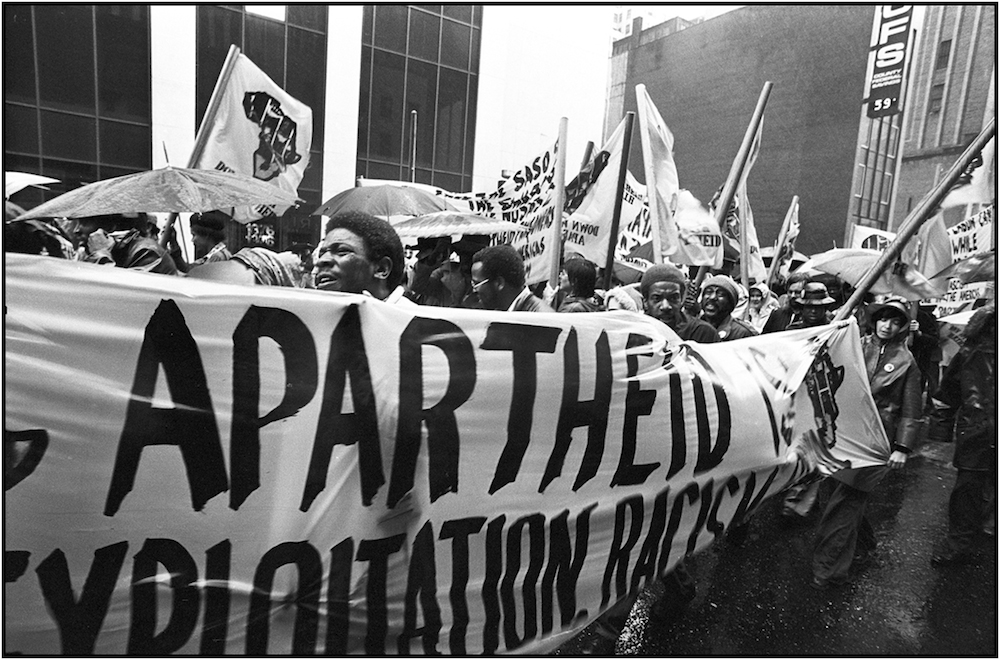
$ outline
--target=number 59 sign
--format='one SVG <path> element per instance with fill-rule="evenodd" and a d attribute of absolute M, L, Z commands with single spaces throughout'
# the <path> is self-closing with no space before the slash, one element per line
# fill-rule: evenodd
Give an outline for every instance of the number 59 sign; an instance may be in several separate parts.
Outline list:
<path fill-rule="evenodd" d="M 912 5 L 878 5 L 875 12 L 866 83 L 867 117 L 874 118 L 898 114 L 901 110 L 900 98 L 902 90 L 905 67 L 909 48 L 910 25 L 912 16 Z"/>

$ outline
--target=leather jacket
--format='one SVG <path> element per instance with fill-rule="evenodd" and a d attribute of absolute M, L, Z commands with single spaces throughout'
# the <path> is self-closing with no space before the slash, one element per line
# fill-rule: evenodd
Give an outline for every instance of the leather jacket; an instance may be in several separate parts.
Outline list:
<path fill-rule="evenodd" d="M 861 341 L 871 392 L 888 438 L 894 450 L 901 450 L 908 453 L 917 447 L 921 426 L 921 375 L 915 360 L 905 345 L 903 334 L 884 344 L 879 343 L 874 334 L 863 337 Z"/>
<path fill-rule="evenodd" d="M 166 249 L 158 245 L 155 240 L 143 236 L 135 229 L 124 232 L 114 232 L 109 235 L 115 244 L 108 250 L 99 250 L 87 255 L 86 261 L 101 264 L 112 264 L 118 267 L 170 275 L 177 275 L 178 271 L 175 263 Z"/>

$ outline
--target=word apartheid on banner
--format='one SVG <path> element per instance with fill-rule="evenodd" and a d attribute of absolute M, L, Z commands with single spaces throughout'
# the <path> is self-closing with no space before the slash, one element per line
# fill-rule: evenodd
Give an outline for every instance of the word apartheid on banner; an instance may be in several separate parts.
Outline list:
<path fill-rule="evenodd" d="M 865 377 L 855 321 L 707 346 L 685 343 L 657 320 L 629 313 L 540 314 L 393 306 L 365 296 L 263 286 L 243 287 L 14 254 L 6 262 L 5 479 L 5 652 L 39 655 L 290 654 L 441 654 L 548 653 L 621 598 L 669 571 L 683 555 L 703 549 L 772 495 L 816 469 L 835 478 L 856 469 L 882 470 L 890 452 Z"/>

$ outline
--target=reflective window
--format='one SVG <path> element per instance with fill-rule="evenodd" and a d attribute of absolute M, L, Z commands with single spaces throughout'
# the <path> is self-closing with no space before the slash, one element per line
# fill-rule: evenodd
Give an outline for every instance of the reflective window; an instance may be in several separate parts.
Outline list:
<path fill-rule="evenodd" d="M 3 28 L 5 56 L 4 61 L 4 95 L 6 100 L 20 101 L 33 104 L 37 102 L 35 86 L 35 66 L 33 54 L 33 31 L 30 5 L 4 5 L 4 15 Z"/>
<path fill-rule="evenodd" d="M 99 124 L 99 142 L 101 161 L 115 165 L 130 167 L 138 170 L 147 169 L 152 160 L 151 143 L 148 137 L 148 131 L 143 127 L 121 122 L 101 120 Z"/>
<path fill-rule="evenodd" d="M 394 160 L 400 162 L 402 151 L 401 137 L 404 129 L 403 116 L 404 66 L 406 58 L 376 49 L 373 59 L 373 69 L 379 73 L 373 76 L 371 91 L 371 105 L 369 143 L 369 149 L 373 155 Z"/>
<path fill-rule="evenodd" d="M 409 55 L 434 62 L 437 61 L 441 19 L 437 16 L 414 10 L 411 14 L 409 46 Z"/>
<path fill-rule="evenodd" d="M 448 4 L 443 6 L 443 12 L 445 16 L 468 23 L 470 23 L 472 19 L 472 5 L 458 5 Z"/>
<path fill-rule="evenodd" d="M 327 7 L 323 5 L 289 4 L 287 7 L 287 22 L 291 25 L 318 31 L 325 34 L 327 30 L 328 12 Z"/>
<path fill-rule="evenodd" d="M 376 47 L 402 53 L 406 51 L 407 23 L 407 7 L 403 5 L 376 5 L 375 9 L 374 36 L 373 42 Z M 369 10 L 367 5 L 365 11 Z"/>
<path fill-rule="evenodd" d="M 289 30 L 288 35 L 286 78 L 285 90 L 294 97 L 312 108 L 325 107 L 323 94 L 325 90 L 326 68 L 326 36 L 302 30 Z M 324 121 L 317 121 L 314 116 L 313 129 L 313 144 L 322 146 L 324 135 Z"/>
<path fill-rule="evenodd" d="M 145 28 L 148 24 L 148 8 L 136 6 L 96 5 L 95 10 L 96 19 L 98 90 L 99 111 L 102 116 L 147 123 L 151 114 L 150 59 L 148 32 Z"/>
<path fill-rule="evenodd" d="M 435 106 L 437 94 L 437 67 L 432 64 L 410 60 L 407 78 L 406 110 L 408 117 L 413 110 L 417 111 L 417 147 L 416 162 L 418 166 L 431 166 L 433 159 Z M 407 157 L 404 162 L 409 163 L 411 129 L 407 131 Z"/>
<path fill-rule="evenodd" d="M 409 179 L 411 175 L 411 111 L 417 110 L 416 166 L 415 181 L 444 186 L 453 191 L 469 191 L 474 153 L 476 74 L 479 69 L 480 36 L 481 8 L 470 5 L 369 5 L 364 7 L 363 40 L 362 55 L 362 69 L 359 114 L 357 174 L 369 178 Z"/>
<path fill-rule="evenodd" d="M 246 14 L 244 53 L 251 60 L 280 87 L 285 88 L 285 24 L 274 20 L 248 14 Z"/>
<path fill-rule="evenodd" d="M 196 92 L 196 126 L 199 127 L 231 45 L 243 46 L 241 13 L 209 5 L 199 5 L 197 12 L 197 69 Z"/>
<path fill-rule="evenodd" d="M 298 196 L 305 201 L 300 208 L 291 208 L 284 212 L 281 222 L 261 221 L 248 226 L 273 228 L 274 250 L 286 250 L 299 234 L 284 227 L 314 226 L 314 230 L 307 232 L 310 236 L 319 232 L 319 219 L 309 216 L 322 202 L 323 156 L 328 8 L 323 5 L 287 5 L 286 21 L 246 13 L 242 5 L 198 5 L 197 10 L 197 86 L 196 121 L 200 124 L 231 45 L 237 45 L 245 55 L 287 93 L 310 107 L 313 115 L 312 138 L 308 165 L 298 188 Z M 229 231 L 230 250 L 248 245 L 248 234 L 244 231 Z"/>
<path fill-rule="evenodd" d="M 84 184 L 151 167 L 151 91 L 149 45 L 150 34 L 148 5 L 75 5 L 35 4 L 4 7 L 5 73 L 4 169 L 42 174 L 61 179 L 44 190 L 30 188 L 15 194 L 13 201 L 30 207 Z"/>
<path fill-rule="evenodd" d="M 41 111 L 42 146 L 45 154 L 55 157 L 88 161 L 96 161 L 96 126 L 92 117 L 88 117 L 45 110 Z"/>
<path fill-rule="evenodd" d="M 94 81 L 93 7 L 81 5 L 43 5 L 34 8 L 38 47 L 36 55 L 38 59 L 38 78 L 40 98 L 43 105 L 93 113 L 95 108 Z"/>
<path fill-rule="evenodd" d="M 444 20 L 442 27 L 441 62 L 446 65 L 467 70 L 469 61 L 471 28 L 467 26 L 448 20 Z"/>
<path fill-rule="evenodd" d="M 935 69 L 942 69 L 947 68 L 950 58 L 952 41 L 950 40 L 943 40 L 939 45 Z"/>
<path fill-rule="evenodd" d="M 437 121 L 435 159 L 435 169 L 461 172 L 464 153 L 464 144 L 468 74 L 441 68 Z"/>
<path fill-rule="evenodd" d="M 371 70 L 372 48 L 362 47 L 360 82 L 360 94 L 358 126 L 358 145 L 357 150 L 358 154 L 368 154 L 369 150 L 369 139 L 368 141 L 370 112 L 369 93 L 371 89 Z M 363 167 L 357 171 L 363 174 Z"/>
<path fill-rule="evenodd" d="M 6 103 L 4 107 L 4 147 L 6 151 L 11 151 L 35 154 L 39 153 L 37 109 L 28 107 Z"/>

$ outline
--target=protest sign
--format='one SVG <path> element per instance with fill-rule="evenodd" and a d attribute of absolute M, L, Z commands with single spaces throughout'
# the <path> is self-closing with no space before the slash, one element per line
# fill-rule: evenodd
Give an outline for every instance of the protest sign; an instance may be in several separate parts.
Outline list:
<path fill-rule="evenodd" d="M 441 191 L 441 195 L 459 210 L 468 210 L 479 215 L 520 224 L 523 230 L 515 232 L 504 232 L 494 235 L 492 244 L 509 244 L 516 248 L 524 261 L 527 285 L 534 284 L 548 279 L 551 265 L 551 250 L 559 247 L 550 245 L 551 226 L 555 215 L 554 204 L 556 153 L 562 146 L 557 143 L 511 174 L 511 176 L 498 180 L 497 189 L 488 193 L 461 193 Z"/>
<path fill-rule="evenodd" d="M 623 149 L 626 121 L 622 120 L 601 151 L 607 155 L 607 163 L 596 180 L 590 187 L 577 209 L 567 217 L 564 229 L 564 251 L 576 253 L 596 264 L 603 266 L 606 260 L 616 197 L 618 193 L 618 179 Z M 643 205 L 642 199 L 633 192 L 634 188 L 628 192 L 622 190 L 622 206 L 619 226 L 624 227 L 634 223 L 638 208 Z M 621 243 L 616 241 L 616 258 Z M 633 186 L 638 183 L 632 177 Z"/>
<path fill-rule="evenodd" d="M 583 314 L 506 313 L 390 305 L 366 296 L 263 286 L 243 287 L 10 253 L 6 263 L 5 511 L 5 652 L 32 654 L 473 654 L 550 652 L 623 596 L 669 571 L 685 553 L 700 551 L 767 498 L 812 470 L 885 465 L 889 448 L 868 388 L 855 321 L 712 345 L 685 344 L 655 319 L 626 312 Z"/>
<path fill-rule="evenodd" d="M 995 246 L 994 219 L 994 207 L 990 206 L 946 230 L 951 243 L 952 258 L 954 262 L 988 251 Z M 935 314 L 938 318 L 971 309 L 978 299 L 995 297 L 995 282 L 977 282 L 963 283 L 956 277 L 948 282 L 948 291 L 940 298 L 931 299 L 929 303 L 936 304 Z"/>
<path fill-rule="evenodd" d="M 195 168 L 214 169 L 244 174 L 265 181 L 272 182 L 286 192 L 295 194 L 308 166 L 312 136 L 312 110 L 286 92 L 243 54 L 239 54 L 222 96 L 217 115 L 208 130 L 207 142 Z M 273 218 L 281 215 L 288 207 L 271 205 L 260 205 L 253 207 L 239 207 L 234 210 L 234 219 L 244 223 L 263 218 Z"/>

